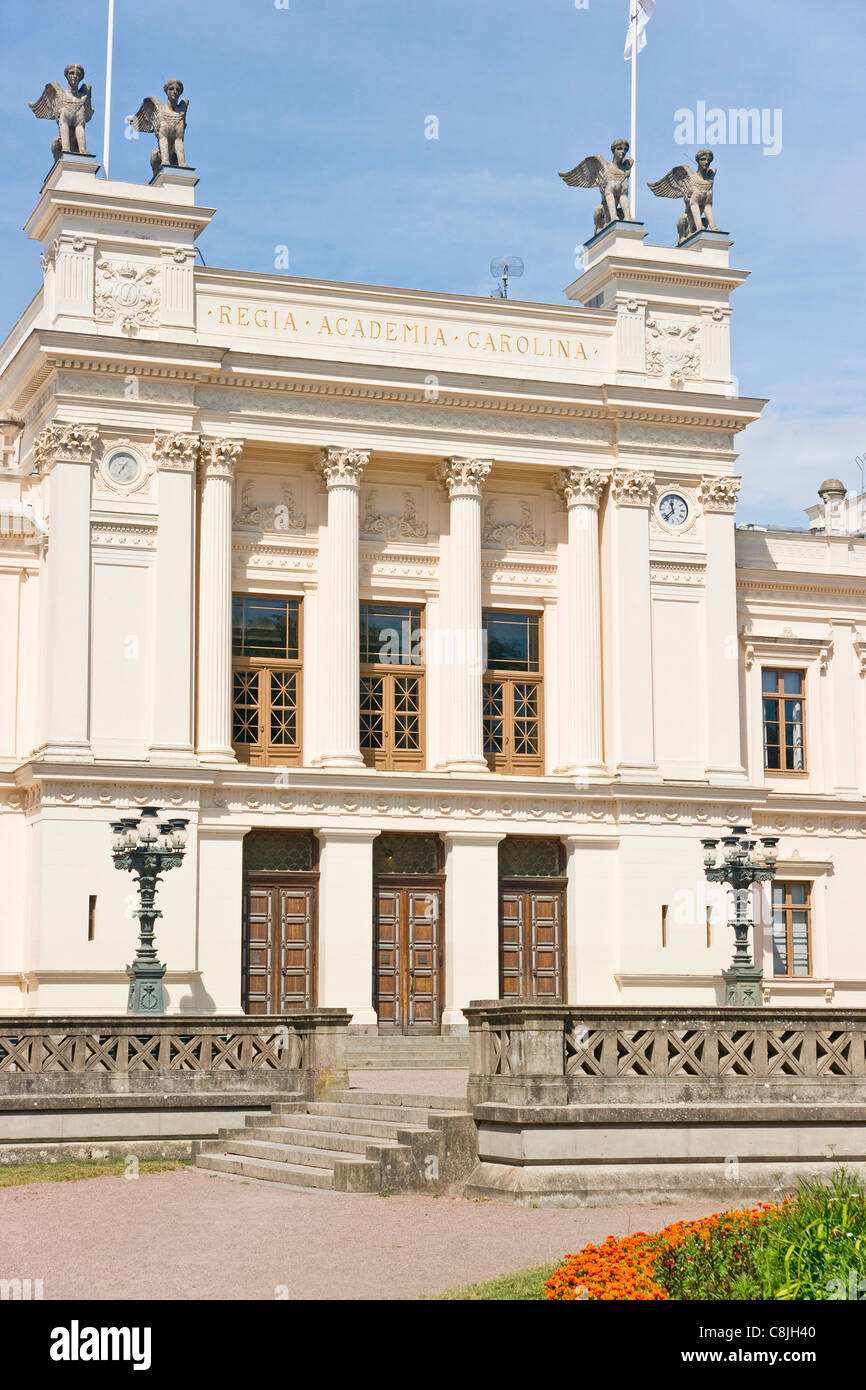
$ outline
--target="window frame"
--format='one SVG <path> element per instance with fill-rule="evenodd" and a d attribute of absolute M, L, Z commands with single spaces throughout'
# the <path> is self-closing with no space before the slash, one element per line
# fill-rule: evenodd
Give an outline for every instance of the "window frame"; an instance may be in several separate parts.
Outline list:
<path fill-rule="evenodd" d="M 366 662 L 361 659 L 362 612 L 366 608 L 404 612 L 408 609 L 418 613 L 418 624 L 411 631 L 420 635 L 420 652 L 424 654 L 426 630 L 426 607 L 425 602 L 385 600 L 367 598 L 359 600 L 358 617 L 359 687 L 359 749 L 366 766 L 383 771 L 417 771 L 426 769 L 426 665 L 424 661 L 397 664 L 392 662 Z M 409 750 L 396 748 L 395 707 L 395 687 L 398 680 L 409 676 L 418 681 L 418 715 L 419 748 Z M 383 748 L 377 749 L 363 747 L 361 723 L 363 700 L 363 681 L 380 678 L 382 685 Z"/>
<path fill-rule="evenodd" d="M 759 684 L 761 731 L 762 768 L 764 777 L 804 777 L 809 775 L 807 740 L 807 721 L 808 715 L 807 692 L 807 670 L 801 666 L 769 665 L 761 664 Z M 788 727 L 797 727 L 788 724 L 784 717 L 783 702 L 790 699 L 799 699 L 801 707 L 800 717 L 802 768 L 781 767 L 777 768 L 768 767 L 766 762 L 768 745 L 766 733 L 768 722 L 775 722 L 779 731 L 779 751 L 781 760 L 786 751 L 785 732 Z M 798 674 L 801 680 L 801 693 L 797 696 L 786 695 L 782 688 L 785 674 Z M 765 717 L 764 700 L 775 700 L 777 708 L 777 720 L 769 721 Z M 776 693 L 764 692 L 764 673 L 774 673 L 776 677 Z"/>
<path fill-rule="evenodd" d="M 288 604 L 297 604 L 297 657 L 285 658 L 268 655 L 260 656 L 236 655 L 232 639 L 232 679 L 231 700 L 232 746 L 239 763 L 250 766 L 298 766 L 302 764 L 303 748 L 303 685 L 304 609 L 303 596 L 292 594 L 233 592 L 232 600 L 276 599 Z M 271 675 L 287 671 L 295 673 L 296 740 L 291 744 L 275 744 L 270 737 L 272 703 Z M 234 735 L 234 720 L 236 704 L 235 677 L 236 672 L 251 672 L 257 674 L 256 691 L 259 737 L 256 743 L 236 742 Z"/>
<path fill-rule="evenodd" d="M 503 710 L 502 714 L 504 749 L 501 753 L 484 751 L 484 757 L 490 770 L 507 775 L 543 775 L 545 768 L 544 614 L 536 609 L 523 609 L 510 606 L 506 608 L 487 607 L 482 610 L 482 625 L 487 614 L 499 617 L 511 614 L 529 617 L 535 620 L 537 645 L 537 671 L 516 671 L 512 668 L 490 667 L 486 664 L 482 677 L 482 740 L 486 743 L 486 717 L 485 710 L 487 686 L 498 682 L 503 688 Z M 514 753 L 514 698 L 516 685 L 533 685 L 536 692 L 538 751 L 533 754 Z"/>
<path fill-rule="evenodd" d="M 770 883 L 770 938 L 769 942 L 772 979 L 805 981 L 815 979 L 813 915 L 813 894 L 814 882 L 810 880 L 781 878 Z M 803 974 L 794 974 L 793 929 L 792 915 L 794 911 L 806 912 L 807 973 Z M 777 910 L 783 912 L 785 919 L 785 950 L 788 969 L 784 972 L 777 972 L 775 966 L 775 917 Z M 791 901 L 791 891 L 794 887 L 805 889 L 805 904 Z M 774 900 L 774 890 L 780 887 L 785 889 L 784 901 L 778 908 Z"/>

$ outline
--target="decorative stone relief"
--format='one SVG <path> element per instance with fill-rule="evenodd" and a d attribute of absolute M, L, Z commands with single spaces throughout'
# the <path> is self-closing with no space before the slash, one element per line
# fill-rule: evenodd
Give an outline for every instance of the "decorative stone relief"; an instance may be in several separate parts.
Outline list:
<path fill-rule="evenodd" d="M 146 523 L 94 521 L 91 527 L 91 540 L 93 545 L 113 548 L 154 550 L 156 546 L 157 530 L 155 521 Z"/>
<path fill-rule="evenodd" d="M 685 380 L 701 378 L 701 354 L 699 342 L 700 323 L 686 325 L 674 319 L 647 318 L 647 374 L 651 376 L 668 376 L 669 385 L 680 386 Z"/>
<path fill-rule="evenodd" d="M 98 465 L 94 468 L 93 485 L 95 494 L 119 496 L 124 498 L 148 491 L 154 470 L 153 464 L 147 461 L 144 450 L 138 442 L 126 437 L 104 441 Z M 109 465 L 113 456 L 124 451 L 131 452 L 139 465 L 138 472 L 128 481 L 118 481 L 109 470 Z"/>
<path fill-rule="evenodd" d="M 726 477 L 702 477 L 699 489 L 699 500 L 705 511 L 712 512 L 734 513 L 742 479 L 738 476 Z"/>
<path fill-rule="evenodd" d="M 160 320 L 159 264 L 139 266 L 132 263 L 102 258 L 96 264 L 96 280 L 94 316 L 97 322 L 119 324 L 122 332 L 133 335 L 142 327 L 158 327 Z"/>
<path fill-rule="evenodd" d="M 294 491 L 287 481 L 283 480 L 280 485 L 281 503 L 262 504 L 255 499 L 255 480 L 247 479 L 242 484 L 240 494 L 240 504 L 233 517 L 233 525 L 238 528 L 269 531 L 303 533 L 306 529 L 306 516 L 296 509 Z"/>
<path fill-rule="evenodd" d="M 611 483 L 611 494 L 617 505 L 649 506 L 655 480 L 653 472 L 643 471 L 618 471 L 613 472 Z"/>
<path fill-rule="evenodd" d="M 486 500 L 482 530 L 482 544 L 488 547 L 498 546 L 504 549 L 543 549 L 545 542 L 544 534 L 534 527 L 532 502 L 528 499 L 518 499 L 519 518 L 514 520 L 498 520 L 497 514 L 502 506 L 508 507 L 503 499 L 491 499 Z"/>
<path fill-rule="evenodd" d="M 43 473 L 49 471 L 58 459 L 73 462 L 88 463 L 92 461 L 98 438 L 98 428 L 71 424 L 60 425 L 50 424 L 34 440 L 34 451 L 38 472 Z"/>
<path fill-rule="evenodd" d="M 386 512 L 378 510 L 379 490 L 371 489 L 366 493 L 364 513 L 360 528 L 361 535 L 368 538 L 380 537 L 388 541 L 395 541 L 403 539 L 426 539 L 428 532 L 427 524 L 418 517 L 416 495 L 409 489 L 402 490 L 403 507 L 402 512 Z"/>

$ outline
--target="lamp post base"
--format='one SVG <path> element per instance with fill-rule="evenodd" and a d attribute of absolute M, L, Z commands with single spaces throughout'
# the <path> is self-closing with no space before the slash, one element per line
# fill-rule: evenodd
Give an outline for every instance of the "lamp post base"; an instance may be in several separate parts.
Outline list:
<path fill-rule="evenodd" d="M 721 972 L 725 983 L 725 1005 L 737 1007 L 762 1007 L 761 983 L 762 979 L 761 971 L 755 966 L 742 969 L 734 968 Z"/>
<path fill-rule="evenodd" d="M 166 967 L 157 962 L 142 964 L 135 962 L 128 968 L 130 979 L 127 1013 L 131 1015 L 161 1015 L 165 1013 L 165 1003 L 163 983 Z"/>

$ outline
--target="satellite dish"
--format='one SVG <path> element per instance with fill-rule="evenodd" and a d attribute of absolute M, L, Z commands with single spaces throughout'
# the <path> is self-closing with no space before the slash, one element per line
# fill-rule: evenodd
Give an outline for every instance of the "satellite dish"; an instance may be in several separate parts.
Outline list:
<path fill-rule="evenodd" d="M 493 277 L 500 280 L 499 297 L 507 298 L 507 290 L 509 279 L 522 277 L 524 270 L 524 263 L 521 257 L 516 255 L 507 257 L 496 257 L 491 260 L 490 267 L 490 272 Z"/>

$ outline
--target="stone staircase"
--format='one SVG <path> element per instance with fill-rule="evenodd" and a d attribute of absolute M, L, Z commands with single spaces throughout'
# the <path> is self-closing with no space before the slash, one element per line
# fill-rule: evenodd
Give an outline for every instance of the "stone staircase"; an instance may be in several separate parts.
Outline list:
<path fill-rule="evenodd" d="M 387 1193 L 418 1191 L 440 1194 L 459 1192 L 478 1159 L 475 1123 L 464 1098 L 351 1090 L 331 1092 L 326 1100 L 312 1101 L 292 1096 L 273 1105 L 269 1115 L 249 1115 L 243 1128 L 220 1129 L 218 1139 L 198 1141 L 194 1146 L 195 1166 L 228 1176 L 276 1183 L 285 1187 L 350 1192 Z"/>
<path fill-rule="evenodd" d="M 469 1070 L 469 1041 L 466 1035 L 427 1036 L 419 1035 L 382 1034 L 378 1035 L 350 1034 L 348 1038 L 347 1063 L 349 1069 L 397 1070 L 412 1069 L 437 1070 L 442 1069 Z"/>

